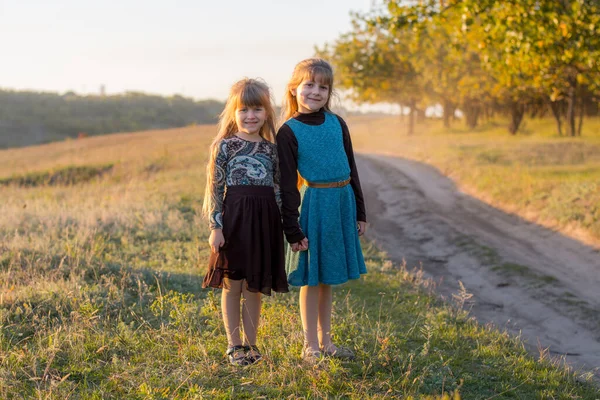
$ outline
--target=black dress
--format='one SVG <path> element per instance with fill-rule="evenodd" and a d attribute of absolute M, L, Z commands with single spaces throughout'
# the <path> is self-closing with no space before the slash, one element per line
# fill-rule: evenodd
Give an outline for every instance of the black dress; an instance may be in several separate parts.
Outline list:
<path fill-rule="evenodd" d="M 218 275 L 220 279 L 212 280 L 211 287 L 223 288 L 222 278 L 226 277 L 232 280 L 246 280 L 248 290 L 270 295 L 272 290 L 278 292 L 289 292 L 284 261 L 284 243 L 279 205 L 279 169 L 276 148 L 274 144 L 264 140 L 257 142 L 248 141 L 234 136 L 220 141 L 215 163 L 215 170 L 212 207 L 210 217 L 210 229 L 221 228 L 226 242 L 220 252 L 226 261 L 224 269 L 223 263 L 215 263 L 220 259 L 212 255 L 208 273 L 214 273 L 214 268 L 223 268 Z"/>

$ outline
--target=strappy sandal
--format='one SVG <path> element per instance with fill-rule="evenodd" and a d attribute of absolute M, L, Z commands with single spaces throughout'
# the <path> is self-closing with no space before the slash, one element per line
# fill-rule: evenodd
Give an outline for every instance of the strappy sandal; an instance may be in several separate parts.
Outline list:
<path fill-rule="evenodd" d="M 247 361 L 248 360 L 249 364 L 254 364 L 262 360 L 263 358 L 262 354 L 261 354 L 256 345 L 252 345 L 248 346 L 245 346 L 246 356 Z"/>
<path fill-rule="evenodd" d="M 339 347 L 332 344 L 326 349 L 321 347 L 321 351 L 324 356 L 332 357 L 345 360 L 352 360 L 356 357 L 353 351 L 347 348 L 343 347 Z"/>
<path fill-rule="evenodd" d="M 245 346 L 237 345 L 239 346 L 233 346 L 227 349 L 226 354 L 228 357 L 229 362 L 233 365 L 238 366 L 246 366 L 250 364 L 249 360 L 246 357 Z"/>

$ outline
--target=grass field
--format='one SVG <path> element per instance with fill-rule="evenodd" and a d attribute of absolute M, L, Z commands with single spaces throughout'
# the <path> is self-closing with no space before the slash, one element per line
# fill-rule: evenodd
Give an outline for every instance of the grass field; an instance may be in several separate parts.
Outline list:
<path fill-rule="evenodd" d="M 207 223 L 199 217 L 203 189 L 207 146 L 215 130 L 211 125 L 183 129 L 103 136 L 28 148 L 0 151 L 0 366 L 0 398 L 80 399 L 311 398 L 432 398 L 445 394 L 468 399 L 600 399 L 589 373 L 568 370 L 541 349 L 538 358 L 527 354 L 519 340 L 473 321 L 461 307 L 469 293 L 457 293 L 454 304 L 440 303 L 432 293 L 428 283 L 402 266 L 394 266 L 376 249 L 364 242 L 370 273 L 363 279 L 335 289 L 334 338 L 339 343 L 356 349 L 356 362 L 328 360 L 314 369 L 303 365 L 299 358 L 302 341 L 296 292 L 266 298 L 258 342 L 267 357 L 262 364 L 242 370 L 229 366 L 223 354 L 227 343 L 220 317 L 219 292 L 199 288 L 209 252 Z M 365 126 L 381 126 L 376 121 L 352 120 L 356 147 L 367 151 L 373 135 Z M 405 138 L 400 135 L 393 145 L 402 150 Z M 416 139 L 412 155 L 418 156 Z"/>
<path fill-rule="evenodd" d="M 550 119 L 525 120 L 523 132 L 515 136 L 509 135 L 506 128 L 507 122 L 498 121 L 485 123 L 473 131 L 466 129 L 463 123 L 457 121 L 452 129 L 446 130 L 439 121 L 430 121 L 417 125 L 415 134 L 409 137 L 403 124 L 397 116 L 378 119 L 370 117 L 355 117 L 350 119 L 355 150 L 367 152 L 383 152 L 422 161 L 435 166 L 444 174 L 452 178 L 465 191 L 491 204 L 545 226 L 562 231 L 588 243 L 600 246 L 600 119 L 586 119 L 582 135 L 576 138 L 560 137 L 556 134 L 554 121 Z"/>

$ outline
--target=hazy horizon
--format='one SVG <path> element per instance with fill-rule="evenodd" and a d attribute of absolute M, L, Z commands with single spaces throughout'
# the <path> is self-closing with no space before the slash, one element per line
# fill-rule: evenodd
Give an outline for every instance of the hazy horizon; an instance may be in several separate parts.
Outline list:
<path fill-rule="evenodd" d="M 232 83 L 245 76 L 263 78 L 272 88 L 275 99 L 279 102 L 294 65 L 302 59 L 313 55 L 315 45 L 319 46 L 332 41 L 351 29 L 351 11 L 367 12 L 375 2 L 371 0 L 350 0 L 342 2 L 319 2 L 312 0 L 301 3 L 286 1 L 271 5 L 265 0 L 250 3 L 237 0 L 226 2 L 196 2 L 189 0 L 176 0 L 167 6 L 155 0 L 142 1 L 128 0 L 89 4 L 71 0 L 59 0 L 51 4 L 37 0 L 22 2 L 0 0 L 0 45 L 5 62 L 0 65 L 0 88 L 19 91 L 24 90 L 61 93 L 72 91 L 78 94 L 98 94 L 104 86 L 106 94 L 137 92 L 167 96 L 178 94 L 198 100 L 211 99 L 224 101 Z"/>

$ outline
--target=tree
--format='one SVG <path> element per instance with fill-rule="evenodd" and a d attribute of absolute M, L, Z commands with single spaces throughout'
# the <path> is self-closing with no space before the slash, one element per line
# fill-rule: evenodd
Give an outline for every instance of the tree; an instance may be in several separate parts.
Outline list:
<path fill-rule="evenodd" d="M 469 127 L 475 127 L 482 112 L 492 108 L 510 116 L 509 132 L 516 135 L 528 107 L 539 111 L 539 104 L 548 103 L 556 120 L 560 135 L 562 131 L 561 119 L 566 115 L 568 135 L 574 136 L 580 132 L 587 101 L 600 91 L 600 36 L 596 33 L 600 22 L 600 0 L 424 0 L 415 1 L 384 0 L 380 6 L 363 15 L 355 15 L 353 31 L 344 35 L 330 47 L 326 46 L 324 52 L 333 60 L 343 87 L 351 90 L 355 100 L 369 102 L 390 101 L 411 107 L 411 127 L 414 120 L 414 111 L 426 104 L 442 104 L 444 108 L 444 122 L 447 127 L 456 107 L 460 108 Z M 576 126 L 577 113 L 580 121 Z"/>
<path fill-rule="evenodd" d="M 559 133 L 561 132 L 561 115 L 556 102 L 564 98 L 567 103 L 567 131 L 570 136 L 577 136 L 576 122 L 576 107 L 584 87 L 591 85 L 600 79 L 600 70 L 598 60 L 600 48 L 600 38 L 597 32 L 600 21 L 600 9 L 597 0 L 514 0 L 510 1 L 474 0 L 456 0 L 454 4 L 459 4 L 463 7 L 465 20 L 473 24 L 480 34 L 485 45 L 484 52 L 496 76 L 504 83 L 510 81 L 516 84 L 513 99 L 516 93 L 536 93 L 548 99 L 557 122 Z"/>
<path fill-rule="evenodd" d="M 410 113 L 408 133 L 413 134 L 416 114 L 423 99 L 420 76 L 413 63 L 408 42 L 398 40 L 394 33 L 382 25 L 373 24 L 371 19 L 364 15 L 355 14 L 353 21 L 354 30 L 342 36 L 330 46 L 326 45 L 317 51 L 318 54 L 330 60 L 334 66 L 340 87 L 349 90 L 350 96 L 354 101 L 370 103 L 387 102 L 410 107 Z"/>

